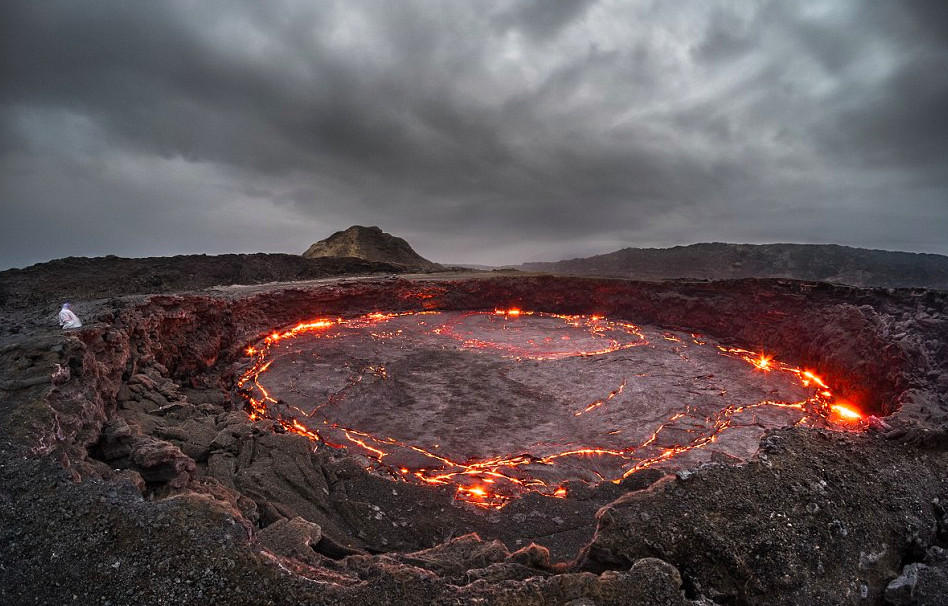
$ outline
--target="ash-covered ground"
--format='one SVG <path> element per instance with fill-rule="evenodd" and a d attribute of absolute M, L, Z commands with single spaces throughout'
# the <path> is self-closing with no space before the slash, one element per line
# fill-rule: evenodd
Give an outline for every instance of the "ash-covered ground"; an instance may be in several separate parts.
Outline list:
<path fill-rule="evenodd" d="M 0 455 L 0 602 L 12 604 L 54 603 L 497 604 L 942 604 L 948 588 L 945 433 L 948 383 L 948 294 L 922 290 L 876 290 L 777 280 L 669 284 L 532 276 L 448 276 L 340 278 L 154 295 L 125 295 L 122 283 L 102 284 L 95 300 L 73 300 L 85 328 L 63 333 L 54 324 L 55 297 L 70 296 L 46 285 L 44 301 L 4 300 L 7 324 L 0 339 Z M 716 362 L 744 369 L 765 393 L 772 377 L 742 358 L 721 356 L 716 346 L 770 354 L 789 367 L 810 370 L 868 419 L 854 432 L 805 425 L 765 431 L 745 462 L 722 456 L 644 467 L 613 483 L 567 480 L 563 498 L 527 491 L 498 509 L 458 498 L 458 484 L 427 485 L 382 472 L 368 449 L 351 442 L 345 449 L 328 445 L 288 410 L 346 387 L 276 383 L 288 392 L 262 411 L 247 405 L 255 390 L 239 383 L 255 360 L 245 353 L 275 331 L 320 317 L 353 320 L 374 313 L 495 311 L 536 310 L 559 316 L 599 316 L 636 326 L 662 359 L 708 351 Z M 616 414 L 621 397 L 648 403 L 626 375 L 636 364 L 597 371 L 565 367 L 542 380 L 527 372 L 530 356 L 511 366 L 509 352 L 471 362 L 457 340 L 431 361 L 450 376 L 468 366 L 490 386 L 509 374 L 504 413 L 545 397 L 564 419 L 599 400 L 607 400 L 583 414 Z M 432 373 L 405 384 L 405 411 L 418 418 L 453 386 L 489 411 L 490 395 L 477 390 L 477 381 Z M 421 427 L 398 437 L 424 443 L 442 429 L 428 422 L 402 426 L 391 408 L 379 419 L 364 411 L 347 419 L 377 423 L 364 432 Z M 582 374 L 595 385 L 627 380 L 591 398 L 572 398 L 568 378 Z M 373 365 L 379 360 L 341 348 L 340 356 L 364 361 L 334 379 L 344 383 Z M 411 348 L 383 361 L 393 381 L 411 367 Z M 525 430 L 538 432 L 510 451 L 529 450 L 555 427 L 540 428 L 527 417 Z M 616 416 L 607 423 L 622 431 L 648 432 L 640 423 Z M 364 379 L 359 401 L 391 402 Z M 667 393 L 701 391 L 702 379 L 696 374 Z M 775 401 L 810 397 L 801 385 L 788 385 Z M 338 371 L 333 355 L 313 360 L 327 377 Z M 601 357 L 645 355 L 647 346 L 637 345 Z M 513 428 L 486 415 L 481 430 Z M 467 447 L 469 434 L 459 434 L 456 445 Z M 654 412 L 658 422 L 674 407 Z"/>

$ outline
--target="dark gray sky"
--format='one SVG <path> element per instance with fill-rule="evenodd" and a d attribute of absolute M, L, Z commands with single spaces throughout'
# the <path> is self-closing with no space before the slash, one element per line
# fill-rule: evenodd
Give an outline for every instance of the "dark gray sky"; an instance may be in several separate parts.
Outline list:
<path fill-rule="evenodd" d="M 583 256 L 630 246 L 664 246 L 705 241 L 760 242 L 831 242 L 867 247 L 948 253 L 948 2 L 776 1 L 405 1 L 96 2 L 11 0 L 0 4 L 0 269 L 71 255 L 143 256 L 198 252 L 302 251 L 313 242 L 352 224 L 378 225 L 409 240 L 423 256 L 442 262 L 505 263 Z"/>

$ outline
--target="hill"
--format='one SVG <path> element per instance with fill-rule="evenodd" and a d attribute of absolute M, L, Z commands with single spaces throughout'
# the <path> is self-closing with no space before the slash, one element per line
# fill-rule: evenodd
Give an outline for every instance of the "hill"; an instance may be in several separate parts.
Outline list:
<path fill-rule="evenodd" d="M 405 240 L 382 231 L 379 227 L 353 226 L 343 231 L 337 232 L 325 239 L 315 243 L 304 252 L 303 256 L 307 258 L 340 257 L 352 257 L 377 262 L 396 264 L 415 271 L 439 271 L 445 268 L 418 255 Z"/>
<path fill-rule="evenodd" d="M 182 255 L 169 257 L 125 258 L 111 256 L 90 258 L 84 257 L 69 257 L 18 269 L 0 271 L 0 307 L 28 307 L 66 300 L 92 299 L 143 293 L 159 293 L 207 288 L 215 285 L 256 284 L 278 281 L 306 280 L 348 274 L 394 273 L 403 270 L 398 266 L 352 258 L 308 259 L 296 255 L 255 253 L 250 254 L 202 255 Z"/>
<path fill-rule="evenodd" d="M 648 248 L 627 248 L 603 255 L 552 262 L 525 263 L 520 268 L 525 270 L 576 275 L 618 277 L 647 280 L 682 279 L 732 279 L 752 277 L 776 277 L 842 283 L 856 286 L 948 288 L 948 255 L 899 252 L 865 249 L 836 245 L 791 244 L 769 244 L 761 245 L 714 243 L 703 243 L 664 249 Z"/>

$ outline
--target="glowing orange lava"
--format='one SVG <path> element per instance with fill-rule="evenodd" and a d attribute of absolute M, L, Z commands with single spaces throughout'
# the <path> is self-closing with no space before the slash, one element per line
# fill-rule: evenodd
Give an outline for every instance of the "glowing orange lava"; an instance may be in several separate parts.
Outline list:
<path fill-rule="evenodd" d="M 799 411 L 799 424 L 846 429 L 862 428 L 863 417 L 850 403 L 835 399 L 825 381 L 810 370 L 798 368 L 775 359 L 771 354 L 730 347 L 715 346 L 721 355 L 742 360 L 757 370 L 769 373 L 784 373 L 801 386 L 809 388 L 809 397 L 799 401 L 763 400 L 746 404 L 728 404 L 711 416 L 698 419 L 698 413 L 685 407 L 662 421 L 647 438 L 615 448 L 573 445 L 539 456 L 524 454 L 508 454 L 460 461 L 441 454 L 438 444 L 427 447 L 333 423 L 315 416 L 320 406 L 308 413 L 291 406 L 299 415 L 289 415 L 260 381 L 272 363 L 271 348 L 282 341 L 302 335 L 326 334 L 324 338 L 334 338 L 331 332 L 343 328 L 365 328 L 380 339 L 397 338 L 401 330 L 382 330 L 392 318 L 439 313 L 430 312 L 376 313 L 349 319 L 321 318 L 273 333 L 245 350 L 253 363 L 236 383 L 247 400 L 250 419 L 272 419 L 288 431 L 331 446 L 348 446 L 375 462 L 370 467 L 407 482 L 455 487 L 457 499 L 484 507 L 499 507 L 527 491 L 558 498 L 567 497 L 567 489 L 558 481 L 544 481 L 544 470 L 570 462 L 605 461 L 611 464 L 592 468 L 597 480 L 618 482 L 644 468 L 666 464 L 680 455 L 715 443 L 728 429 L 739 426 L 737 416 L 765 410 L 793 409 Z M 469 350 L 489 349 L 514 359 L 537 362 L 601 356 L 648 344 L 641 330 L 633 324 L 597 316 L 548 314 L 511 308 L 469 313 L 426 329 L 429 334 L 454 340 Z M 504 329 L 497 332 L 506 335 L 510 323 L 523 322 L 530 316 L 557 320 L 582 332 L 593 346 L 588 350 L 575 349 L 571 339 L 516 341 L 489 341 L 472 337 L 458 330 L 458 322 L 477 313 Z M 571 412 L 570 418 L 602 415 L 627 388 L 625 378 L 614 390 Z M 658 333 L 678 350 L 706 345 L 695 333 L 689 343 L 671 332 Z M 669 446 L 658 439 L 665 430 L 674 430 L 689 436 L 682 443 Z M 364 367 L 373 380 L 390 381 L 386 367 L 377 365 Z M 388 463 L 407 452 L 425 464 Z M 345 440 L 345 444 L 333 444 L 324 437 L 330 431 L 335 440 Z M 691 430 L 699 420 L 706 430 Z M 623 427 L 607 433 L 621 436 Z"/>
<path fill-rule="evenodd" d="M 837 402 L 831 406 L 832 412 L 840 419 L 851 422 L 863 420 L 863 415 L 854 408 L 848 403 Z"/>
<path fill-rule="evenodd" d="M 770 371 L 770 363 L 771 357 L 761 354 L 755 362 L 755 366 L 762 370 L 766 371 Z"/>

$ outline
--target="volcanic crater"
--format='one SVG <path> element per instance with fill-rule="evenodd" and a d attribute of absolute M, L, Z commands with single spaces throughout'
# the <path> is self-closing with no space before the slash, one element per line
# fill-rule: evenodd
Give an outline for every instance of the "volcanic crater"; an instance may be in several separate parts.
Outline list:
<path fill-rule="evenodd" d="M 569 481 L 618 481 L 651 466 L 682 468 L 713 460 L 744 461 L 754 454 L 765 429 L 798 425 L 854 430 L 865 426 L 861 414 L 846 403 L 837 402 L 827 384 L 813 372 L 782 363 L 767 354 L 719 344 L 697 334 L 646 327 L 593 315 L 564 315 L 513 309 L 487 311 L 374 313 L 349 319 L 319 319 L 275 332 L 245 351 L 254 361 L 240 380 L 253 418 L 277 418 L 283 428 L 334 447 L 346 447 L 374 461 L 372 468 L 405 481 L 457 487 L 457 498 L 477 505 L 499 507 L 525 491 L 565 498 Z"/>
<path fill-rule="evenodd" d="M 256 575 L 268 583 L 220 582 L 209 595 L 241 601 L 467 603 L 557 603 L 594 598 L 595 603 L 798 603 L 839 603 L 839 595 L 878 604 L 902 567 L 914 563 L 937 572 L 948 532 L 944 438 L 948 295 L 936 291 L 863 289 L 784 280 L 654 283 L 541 276 L 439 275 L 434 276 L 342 278 L 142 296 L 117 293 L 79 306 L 89 323 L 64 339 L 26 312 L 16 312 L 17 331 L 4 335 L 6 449 L 32 463 L 4 468 L 5 483 L 27 496 L 0 498 L 5 514 L 27 528 L 10 553 L 24 558 L 49 537 L 49 520 L 81 532 L 86 518 L 50 518 L 48 503 L 94 501 L 109 512 L 112 531 L 143 560 L 188 551 L 173 574 L 191 578 L 200 561 L 226 581 Z M 94 567 L 99 592 L 140 567 Z M 174 518 L 167 541 L 151 538 L 148 519 Z M 38 497 L 36 476 L 72 478 Z M 33 556 L 37 576 L 50 566 Z"/>

